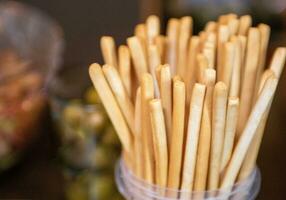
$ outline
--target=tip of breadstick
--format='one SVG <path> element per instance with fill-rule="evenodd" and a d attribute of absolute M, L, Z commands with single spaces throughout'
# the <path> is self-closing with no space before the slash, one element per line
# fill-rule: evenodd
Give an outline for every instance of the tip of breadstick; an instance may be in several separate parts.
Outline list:
<path fill-rule="evenodd" d="M 102 46 L 103 45 L 113 43 L 114 43 L 114 38 L 110 36 L 102 36 L 100 40 Z"/>
<path fill-rule="evenodd" d="M 239 98 L 237 97 L 231 96 L 230 98 L 229 96 L 228 103 L 230 105 L 238 105 L 239 103 Z"/>
<path fill-rule="evenodd" d="M 95 63 L 91 64 L 89 68 L 89 72 L 90 76 L 92 76 L 97 73 L 102 71 L 101 67 L 98 63 Z"/>
<path fill-rule="evenodd" d="M 161 100 L 159 99 L 153 99 L 149 101 L 149 104 L 151 111 L 155 111 L 159 109 L 160 109 L 161 105 Z"/>
<path fill-rule="evenodd" d="M 222 90 L 226 91 L 227 90 L 227 86 L 224 82 L 220 81 L 215 84 L 215 89 L 218 90 Z"/>
<path fill-rule="evenodd" d="M 206 68 L 208 69 L 205 69 L 203 73 L 204 73 L 203 76 L 203 83 L 208 86 L 210 85 L 214 85 L 216 80 L 216 70 L 211 68 Z"/>
<path fill-rule="evenodd" d="M 204 84 L 199 83 L 195 83 L 194 88 L 193 90 L 196 91 L 205 91 L 206 87 Z"/>
<path fill-rule="evenodd" d="M 178 76 L 180 75 L 176 75 L 173 77 L 173 81 L 174 83 L 178 81 L 182 82 L 182 77 Z"/>
<path fill-rule="evenodd" d="M 159 20 L 159 17 L 156 15 L 151 15 L 147 17 L 146 21 L 152 20 L 150 21 L 155 20 L 157 20 L 155 21 Z"/>

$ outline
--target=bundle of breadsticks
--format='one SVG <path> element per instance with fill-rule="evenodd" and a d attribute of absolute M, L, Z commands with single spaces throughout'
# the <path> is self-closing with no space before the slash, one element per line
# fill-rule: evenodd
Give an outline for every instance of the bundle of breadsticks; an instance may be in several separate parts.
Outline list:
<path fill-rule="evenodd" d="M 191 17 L 183 17 L 179 19 L 171 18 L 167 24 L 166 35 L 161 35 L 159 18 L 155 16 L 148 17 L 145 23 L 139 24 L 135 27 L 134 36 L 127 38 L 127 45 L 120 45 L 117 51 L 114 39 L 108 36 L 101 37 L 101 48 L 105 65 L 92 64 L 89 69 L 91 79 L 115 128 L 122 143 L 124 160 L 129 169 L 139 178 L 161 187 L 197 191 L 215 190 L 230 187 L 235 183 L 248 177 L 254 168 L 274 94 L 284 65 L 286 54 L 286 48 L 277 48 L 268 64 L 266 60 L 271 27 L 265 24 L 252 25 L 252 18 L 248 15 L 240 17 L 234 14 L 221 15 L 218 20 L 208 22 L 203 30 L 197 35 L 192 35 L 193 21 Z"/>

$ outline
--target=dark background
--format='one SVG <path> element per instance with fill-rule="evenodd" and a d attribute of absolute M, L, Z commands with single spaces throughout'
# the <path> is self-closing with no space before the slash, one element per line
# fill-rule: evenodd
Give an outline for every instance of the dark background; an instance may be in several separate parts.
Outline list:
<path fill-rule="evenodd" d="M 99 49 L 99 40 L 101 35 L 113 35 L 116 39 L 116 43 L 120 44 L 125 42 L 125 38 L 132 34 L 134 26 L 146 16 L 155 13 L 160 15 L 165 19 L 171 16 L 179 16 L 183 14 L 177 10 L 167 9 L 168 2 L 136 0 L 87 0 L 83 1 L 61 0 L 26 0 L 21 2 L 27 3 L 38 7 L 57 20 L 63 28 L 66 41 L 63 67 L 70 67 L 80 65 L 87 68 L 90 63 L 95 62 L 100 62 L 102 60 Z M 48 114 L 44 116 L 46 123 L 39 131 L 41 133 L 37 141 L 28 152 L 27 155 L 21 163 L 0 176 L 0 199 L 7 199 L 16 198 L 52 200 L 63 199 L 63 178 L 56 161 L 56 150 L 58 143 L 55 133 L 51 125 L 50 117 Z M 286 74 L 284 73 L 281 79 L 275 100 L 274 100 L 272 109 L 266 130 L 258 161 L 258 165 L 261 170 L 262 176 L 262 186 L 258 199 L 263 200 L 279 200 L 285 199 L 286 161 L 285 150 L 286 152 L 286 107 L 285 103 L 286 97 Z M 256 16 L 256 19 L 262 20 L 271 24 L 274 28 L 271 40 L 270 53 L 278 45 L 286 45 L 285 22 L 285 14 L 261 13 L 257 14 L 258 5 L 252 9 L 248 11 Z M 189 11 L 184 11 L 184 13 L 193 14 Z M 194 9 L 194 13 L 198 11 Z"/>

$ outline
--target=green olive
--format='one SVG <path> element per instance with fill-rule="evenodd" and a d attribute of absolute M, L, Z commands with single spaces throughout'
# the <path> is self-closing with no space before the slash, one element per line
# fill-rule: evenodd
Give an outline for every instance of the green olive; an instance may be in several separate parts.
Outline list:
<path fill-rule="evenodd" d="M 95 132 L 96 134 L 102 131 L 102 130 L 104 126 L 106 121 L 106 117 L 103 112 L 99 111 L 94 111 L 93 113 L 89 114 L 86 118 L 85 125 L 91 132 Z"/>
<path fill-rule="evenodd" d="M 95 197 L 95 199 L 100 200 L 102 200 L 111 199 L 111 198 L 114 193 L 114 187 L 113 180 L 112 176 L 107 175 L 105 176 L 101 175 L 103 176 L 96 177 L 96 178 L 93 185 L 92 183 L 91 192 L 91 196 Z"/>
<path fill-rule="evenodd" d="M 64 122 L 68 123 L 71 127 L 79 127 L 83 118 L 84 118 L 85 113 L 83 109 L 80 105 L 75 104 L 71 104 L 67 106 L 66 106 L 63 112 L 63 116 Z"/>
<path fill-rule="evenodd" d="M 120 144 L 120 142 L 115 130 L 114 130 L 113 126 L 110 125 L 106 130 L 104 133 L 102 140 L 103 144 L 113 146 L 119 146 Z"/>
<path fill-rule="evenodd" d="M 91 88 L 88 88 L 84 96 L 85 101 L 89 104 L 97 104 L 101 103 L 101 101 L 97 93 L 93 87 L 89 87 Z"/>

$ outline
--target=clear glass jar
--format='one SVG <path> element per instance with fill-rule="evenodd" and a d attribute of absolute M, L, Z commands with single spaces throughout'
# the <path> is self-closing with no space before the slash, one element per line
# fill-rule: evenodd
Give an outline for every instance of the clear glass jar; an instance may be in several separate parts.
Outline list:
<path fill-rule="evenodd" d="M 261 181 L 261 176 L 258 168 L 255 168 L 250 176 L 245 180 L 235 184 L 232 188 L 227 188 L 223 190 L 212 191 L 196 192 L 192 192 L 184 190 L 177 190 L 169 188 L 162 188 L 152 184 L 149 184 L 143 180 L 138 178 L 127 168 L 122 159 L 118 163 L 116 170 L 116 183 L 119 190 L 124 197 L 128 200 L 180 200 L 190 200 L 188 199 L 197 200 L 254 200 L 259 192 Z"/>

